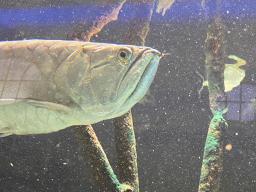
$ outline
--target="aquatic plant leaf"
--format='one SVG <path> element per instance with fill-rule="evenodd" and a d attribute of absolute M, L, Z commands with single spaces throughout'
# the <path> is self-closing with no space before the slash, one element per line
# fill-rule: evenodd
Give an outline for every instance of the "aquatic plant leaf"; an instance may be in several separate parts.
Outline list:
<path fill-rule="evenodd" d="M 244 79 L 245 75 L 245 70 L 240 68 L 240 66 L 246 65 L 246 61 L 234 55 L 230 55 L 229 58 L 237 61 L 236 64 L 225 64 L 224 79 L 225 92 L 229 92 L 230 91 L 234 88 L 240 85 L 241 81 Z"/>
<path fill-rule="evenodd" d="M 240 66 L 246 65 L 246 61 L 234 55 L 229 55 L 228 57 L 231 59 L 236 60 L 236 64 L 225 64 L 224 77 L 224 82 L 225 90 L 223 91 L 227 92 L 231 91 L 234 88 L 240 85 L 245 76 L 245 70 L 240 68 Z M 199 96 L 204 87 L 208 86 L 208 80 L 204 80 L 203 76 L 197 72 L 196 72 L 199 76 L 203 78 L 203 84 L 200 90 L 199 91 Z"/>

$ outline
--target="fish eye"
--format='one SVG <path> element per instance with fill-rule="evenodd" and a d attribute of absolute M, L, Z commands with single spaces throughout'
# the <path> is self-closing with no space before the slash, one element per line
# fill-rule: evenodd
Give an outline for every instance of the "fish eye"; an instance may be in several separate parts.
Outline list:
<path fill-rule="evenodd" d="M 130 59 L 131 53 L 129 50 L 125 49 L 120 49 L 118 52 L 118 57 L 120 61 L 124 64 L 127 64 L 128 60 Z"/>
<path fill-rule="evenodd" d="M 126 53 L 123 51 L 121 52 L 120 53 L 120 57 L 125 58 L 126 57 Z"/>

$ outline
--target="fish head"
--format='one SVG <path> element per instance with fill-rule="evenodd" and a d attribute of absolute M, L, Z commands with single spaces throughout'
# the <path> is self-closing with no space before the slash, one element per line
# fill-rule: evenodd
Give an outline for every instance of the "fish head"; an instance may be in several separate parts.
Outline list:
<path fill-rule="evenodd" d="M 145 94 L 153 80 L 162 54 L 158 51 L 149 47 L 136 46 L 132 45 L 121 45 L 102 43 L 96 43 L 86 42 L 83 47 L 73 51 L 70 55 L 58 68 L 55 75 L 55 82 L 59 88 L 63 91 L 80 107 L 85 111 L 88 116 L 91 116 L 92 121 L 89 123 L 94 123 L 106 119 L 114 118 L 123 114 L 133 107 Z"/>
<path fill-rule="evenodd" d="M 162 54 L 158 51 L 149 47 L 144 47 L 129 45 L 114 45 L 103 47 L 92 53 L 90 61 L 91 65 L 91 85 L 94 96 L 97 101 L 102 107 L 102 112 L 105 116 L 110 114 L 111 118 L 122 115 L 134 106 L 146 93 L 155 75 L 161 55 Z"/>

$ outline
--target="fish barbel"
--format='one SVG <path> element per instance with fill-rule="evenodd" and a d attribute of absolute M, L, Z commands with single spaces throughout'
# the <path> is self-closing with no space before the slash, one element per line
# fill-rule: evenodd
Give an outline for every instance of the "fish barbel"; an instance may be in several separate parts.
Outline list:
<path fill-rule="evenodd" d="M 0 133 L 2 137 L 14 134 L 20 135 L 49 133 L 57 131 L 73 125 L 80 125 L 91 124 L 123 115 L 137 103 L 145 94 L 154 78 L 161 56 L 160 52 L 149 47 L 126 45 L 72 41 L 56 40 L 25 40 L 21 41 L 12 41 L 0 42 Z"/>

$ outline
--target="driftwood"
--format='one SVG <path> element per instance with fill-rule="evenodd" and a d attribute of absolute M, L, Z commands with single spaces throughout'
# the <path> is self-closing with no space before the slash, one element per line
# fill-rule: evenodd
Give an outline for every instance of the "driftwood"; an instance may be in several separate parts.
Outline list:
<path fill-rule="evenodd" d="M 210 106 L 210 108 L 214 116 L 211 121 L 209 127 L 205 145 L 202 166 L 198 192 L 218 192 L 220 186 L 221 176 L 223 168 L 223 144 L 224 132 L 227 127 L 227 123 L 223 116 L 227 111 L 226 106 L 226 99 L 224 89 L 224 80 L 225 60 L 227 57 L 226 53 L 225 32 L 225 26 L 222 24 L 220 15 L 217 14 L 220 12 L 220 1 L 217 1 L 217 7 L 218 7 L 216 11 L 217 15 L 212 23 L 208 26 L 207 37 L 204 45 L 206 58 L 205 63 L 206 72 L 208 83 Z"/>
<path fill-rule="evenodd" d="M 99 14 L 100 16 L 96 18 L 91 18 L 86 21 L 80 23 L 73 27 L 67 34 L 67 39 L 71 40 L 90 41 L 91 37 L 101 31 L 104 26 L 110 22 L 113 21 L 117 20 L 119 12 L 126 0 L 100 0 L 93 2 L 96 3 L 98 2 L 98 5 L 96 5 L 95 9 L 99 9 Z M 107 12 L 100 12 L 100 8 L 104 8 L 106 5 L 108 8 L 107 10 L 103 9 Z"/>

